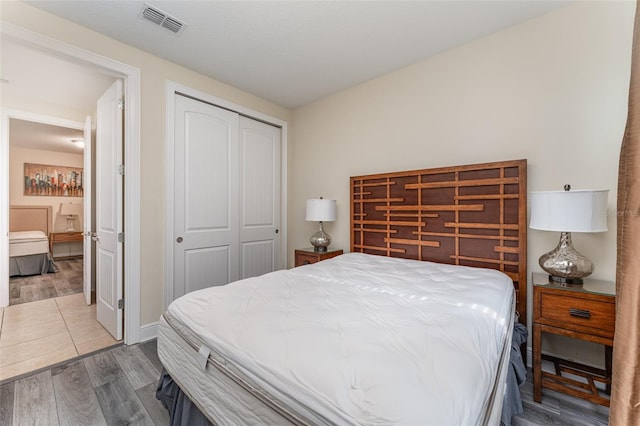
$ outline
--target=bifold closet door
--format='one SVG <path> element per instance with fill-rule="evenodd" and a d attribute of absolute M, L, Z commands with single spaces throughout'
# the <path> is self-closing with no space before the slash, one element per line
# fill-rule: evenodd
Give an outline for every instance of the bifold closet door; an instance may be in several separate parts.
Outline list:
<path fill-rule="evenodd" d="M 271 272 L 278 268 L 280 252 L 280 182 L 281 168 L 280 161 L 281 129 L 246 117 L 240 117 L 240 152 L 241 186 L 240 261 L 240 278 L 246 278 Z"/>
<path fill-rule="evenodd" d="M 239 278 L 239 240 L 238 236 L 239 206 L 235 200 L 239 189 L 239 148 L 238 144 L 239 122 L 238 114 L 176 94 L 175 100 L 174 217 L 174 299 L 192 291 L 216 285 L 224 285 Z"/>
<path fill-rule="evenodd" d="M 234 112 L 176 94 L 175 98 L 174 215 L 174 299 L 192 291 L 270 272 L 278 268 L 280 263 L 281 132 L 279 128 L 242 116 Z"/>

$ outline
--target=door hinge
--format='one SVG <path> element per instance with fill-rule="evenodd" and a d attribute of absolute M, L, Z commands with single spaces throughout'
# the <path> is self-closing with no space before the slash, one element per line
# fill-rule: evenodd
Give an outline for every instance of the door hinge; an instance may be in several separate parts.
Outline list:
<path fill-rule="evenodd" d="M 120 99 L 120 101 L 119 99 L 117 105 L 120 110 L 124 110 L 125 104 L 124 105 L 124 100 Z"/>
<path fill-rule="evenodd" d="M 125 172 L 125 166 L 124 164 L 120 164 L 119 166 L 118 164 L 118 171 L 117 169 L 118 174 L 124 176 Z"/>
<path fill-rule="evenodd" d="M 124 299 L 119 299 L 117 303 L 118 310 L 119 309 L 124 309 L 125 303 L 124 304 Z"/>
<path fill-rule="evenodd" d="M 117 234 L 117 240 L 119 243 L 123 243 L 125 240 L 125 233 L 123 232 Z"/>

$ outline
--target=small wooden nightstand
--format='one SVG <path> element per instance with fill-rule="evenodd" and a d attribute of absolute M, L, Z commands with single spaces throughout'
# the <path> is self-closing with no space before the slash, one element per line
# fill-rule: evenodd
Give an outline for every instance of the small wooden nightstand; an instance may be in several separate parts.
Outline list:
<path fill-rule="evenodd" d="M 612 361 L 612 349 L 615 326 L 615 283 L 611 282 L 585 279 L 583 286 L 568 286 L 557 283 L 550 284 L 548 275 L 533 273 L 533 362 L 534 384 L 534 401 L 541 403 L 542 387 L 551 389 L 609 407 L 609 398 L 602 395 L 602 391 L 595 386 L 596 381 L 606 386 L 606 393 L 610 393 Z M 605 366 L 604 370 L 541 354 L 541 337 L 543 332 L 556 334 L 605 345 Z M 553 361 L 556 374 L 542 371 L 541 359 Z M 585 378 L 587 383 L 570 378 L 567 374 Z"/>
<path fill-rule="evenodd" d="M 61 232 L 53 233 L 53 232 L 49 234 L 49 250 L 52 257 L 53 255 L 53 248 L 54 244 L 59 243 L 79 242 L 83 242 L 83 232 Z M 70 258 L 81 257 L 79 256 L 67 256 L 63 257 L 59 257 L 56 259 Z"/>
<path fill-rule="evenodd" d="M 329 249 L 325 252 L 316 252 L 311 246 L 310 248 L 300 249 L 295 249 L 295 265 L 296 267 L 308 264 L 312 264 L 320 261 L 335 257 L 344 253 L 342 249 L 336 250 Z"/>

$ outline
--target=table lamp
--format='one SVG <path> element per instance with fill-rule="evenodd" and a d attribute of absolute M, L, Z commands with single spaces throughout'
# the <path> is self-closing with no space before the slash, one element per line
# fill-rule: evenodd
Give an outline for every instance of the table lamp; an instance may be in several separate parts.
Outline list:
<path fill-rule="evenodd" d="M 331 242 L 331 236 L 325 232 L 323 228 L 323 222 L 335 221 L 336 217 L 336 200 L 331 200 L 321 198 L 317 199 L 308 199 L 306 202 L 306 212 L 305 221 L 319 221 L 319 230 L 310 237 L 310 241 L 316 252 L 326 252 Z"/>
<path fill-rule="evenodd" d="M 67 227 L 65 232 L 76 232 L 74 225 L 75 216 L 79 216 L 82 212 L 82 207 L 80 204 L 68 203 L 61 203 L 60 205 L 59 214 L 66 216 L 67 223 Z"/>
<path fill-rule="evenodd" d="M 571 190 L 570 185 L 565 185 L 565 191 L 545 191 L 531 192 L 530 197 L 531 213 L 530 228 L 538 230 L 560 232 L 560 240 L 556 248 L 542 255 L 539 260 L 539 264 L 543 270 L 549 273 L 551 281 L 560 283 L 581 285 L 584 278 L 590 275 L 594 269 L 594 263 L 588 258 L 576 251 L 572 243 L 571 232 L 602 232 L 607 231 L 607 219 L 606 214 L 608 195 L 609 190 Z"/>

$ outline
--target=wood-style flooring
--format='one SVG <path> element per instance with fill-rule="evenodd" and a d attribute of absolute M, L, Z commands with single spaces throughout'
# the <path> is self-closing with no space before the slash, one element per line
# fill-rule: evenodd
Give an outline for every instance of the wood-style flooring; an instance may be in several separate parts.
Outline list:
<path fill-rule="evenodd" d="M 10 277 L 9 281 L 10 305 L 20 304 L 83 292 L 83 259 L 71 259 L 67 260 L 55 260 L 59 272 L 39 275 Z"/>
<path fill-rule="evenodd" d="M 154 425 L 163 426 L 169 424 L 167 412 L 155 398 L 156 383 L 162 367 L 156 353 L 156 341 L 152 340 L 138 345 L 117 347 L 74 360 L 20 379 L 0 384 L 0 425 L 12 426 L 25 425 Z M 529 371 L 528 380 L 521 389 L 525 413 L 513 419 L 513 426 L 544 426 L 607 425 L 609 409 L 551 391 L 544 390 L 542 405 L 532 401 L 533 387 Z"/>
<path fill-rule="evenodd" d="M 576 398 L 544 388 L 541 405 L 533 401 L 533 372 L 529 370 L 527 376 L 527 380 L 520 389 L 523 402 L 524 413 L 520 416 L 513 418 L 512 425 L 519 426 L 608 426 L 609 408 Z"/>
<path fill-rule="evenodd" d="M 161 365 L 156 353 L 155 340 L 132 346 L 123 345 L 82 358 L 78 358 L 58 366 L 0 385 L 0 425 L 12 426 L 29 425 L 168 425 L 169 421 L 167 412 L 155 398 L 155 387 L 160 374 Z"/>

